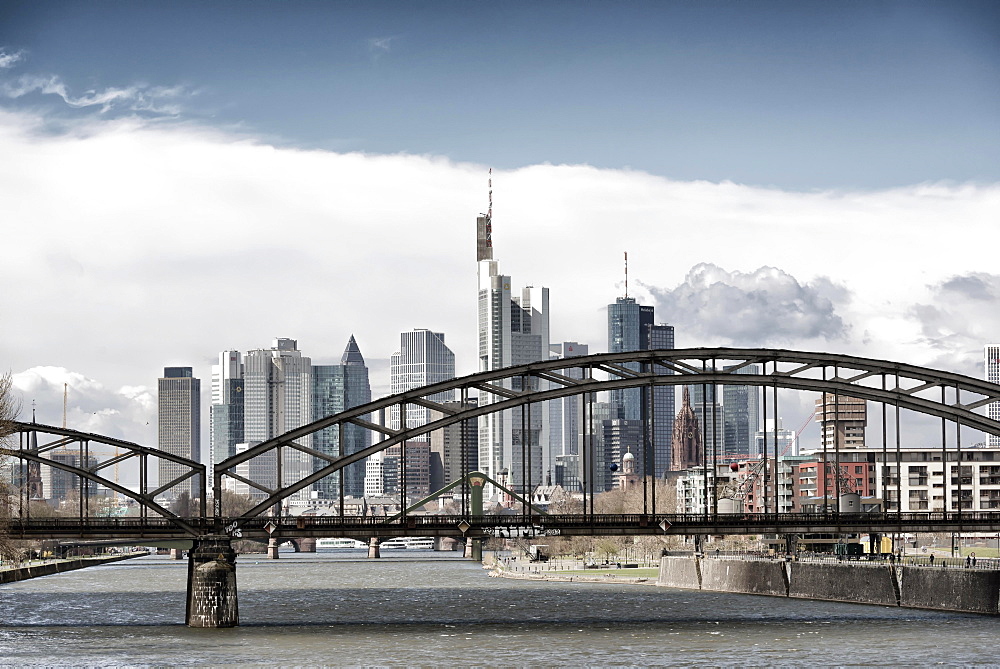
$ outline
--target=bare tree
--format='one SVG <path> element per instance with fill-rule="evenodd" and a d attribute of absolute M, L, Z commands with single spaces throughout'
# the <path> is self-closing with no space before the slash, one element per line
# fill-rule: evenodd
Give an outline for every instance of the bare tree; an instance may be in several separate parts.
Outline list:
<path fill-rule="evenodd" d="M 7 449 L 12 448 L 14 436 L 14 423 L 17 419 L 21 408 L 21 400 L 14 390 L 12 376 L 9 371 L 0 376 L 0 448 L 4 449 L 3 454 L 0 458 L 0 471 L 8 472 L 10 461 Z M 0 481 L 0 555 L 6 558 L 17 557 L 21 554 L 21 550 L 17 543 L 9 539 L 8 530 L 11 511 L 13 486 L 7 476 L 1 476 Z"/>

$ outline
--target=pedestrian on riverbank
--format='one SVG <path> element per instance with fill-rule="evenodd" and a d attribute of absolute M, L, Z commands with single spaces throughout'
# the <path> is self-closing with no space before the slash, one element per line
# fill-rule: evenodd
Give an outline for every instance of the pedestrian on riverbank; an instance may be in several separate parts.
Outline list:
<path fill-rule="evenodd" d="M 929 557 L 929 562 L 931 566 L 933 566 L 935 558 L 934 554 L 932 552 Z"/>

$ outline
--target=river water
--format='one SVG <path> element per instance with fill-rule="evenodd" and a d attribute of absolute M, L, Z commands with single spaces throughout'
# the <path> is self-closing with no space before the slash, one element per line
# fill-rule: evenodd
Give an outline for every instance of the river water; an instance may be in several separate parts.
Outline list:
<path fill-rule="evenodd" d="M 579 665 L 932 665 L 979 665 L 1000 663 L 1000 626 L 995 618 L 975 615 L 669 589 L 646 585 L 544 582 L 489 578 L 482 568 L 453 554 L 426 552 L 388 553 L 381 560 L 367 560 L 363 551 L 332 551 L 318 554 L 283 554 L 277 562 L 258 556 L 240 556 L 237 565 L 241 627 L 221 630 L 191 629 L 183 626 L 187 562 L 153 556 L 0 586 L 0 663 L 7 665 Z"/>

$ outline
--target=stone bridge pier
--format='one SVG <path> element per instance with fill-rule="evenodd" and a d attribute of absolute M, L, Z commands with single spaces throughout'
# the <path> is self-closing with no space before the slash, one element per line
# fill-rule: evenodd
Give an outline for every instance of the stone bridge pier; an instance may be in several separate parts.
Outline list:
<path fill-rule="evenodd" d="M 239 626 L 236 573 L 236 554 L 231 545 L 231 538 L 225 535 L 210 535 L 197 538 L 189 554 L 186 624 L 191 627 L 222 628 Z"/>

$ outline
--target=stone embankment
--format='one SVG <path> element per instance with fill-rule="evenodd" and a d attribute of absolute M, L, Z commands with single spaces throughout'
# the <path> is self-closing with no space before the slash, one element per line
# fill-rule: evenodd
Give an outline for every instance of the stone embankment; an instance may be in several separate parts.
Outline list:
<path fill-rule="evenodd" d="M 0 569 L 0 584 L 4 584 L 90 567 L 148 555 L 145 551 L 131 553 L 50 560 L 34 562 L 20 566 Z"/>
<path fill-rule="evenodd" d="M 776 560 L 748 560 L 708 557 L 702 558 L 669 556 L 662 558 L 657 586 L 812 599 L 1000 615 L 1000 570 L 982 569 L 947 569 L 930 566 L 856 562 L 839 563 L 821 562 L 788 562 Z"/>

